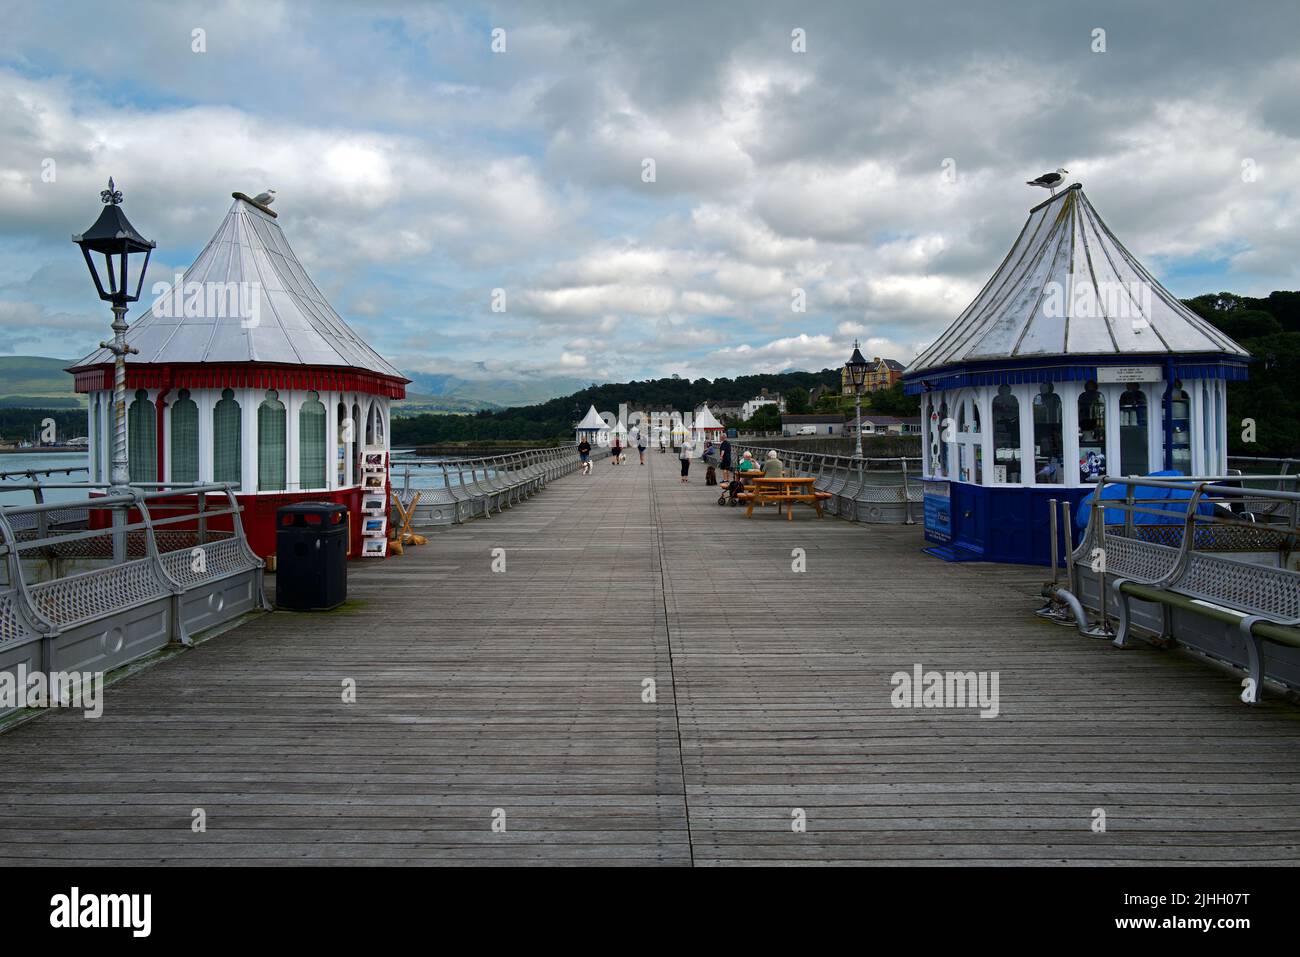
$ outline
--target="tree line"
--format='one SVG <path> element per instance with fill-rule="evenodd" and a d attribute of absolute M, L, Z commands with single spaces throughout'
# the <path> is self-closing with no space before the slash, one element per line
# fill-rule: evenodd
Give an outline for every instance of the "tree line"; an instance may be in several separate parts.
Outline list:
<path fill-rule="evenodd" d="M 690 411 L 706 401 L 743 401 L 757 396 L 763 388 L 786 399 L 787 412 L 836 411 L 852 414 L 852 399 L 840 395 L 841 369 L 688 380 L 677 376 L 598 385 L 541 404 L 465 415 L 426 414 L 392 419 L 393 443 L 404 446 L 450 442 L 559 439 L 571 436 L 573 425 L 593 405 L 600 411 L 616 411 L 621 403 L 661 411 Z M 1185 301 L 1187 306 L 1246 348 L 1253 356 L 1248 381 L 1228 383 L 1229 449 L 1232 455 L 1300 456 L 1300 300 L 1300 292 L 1277 291 L 1261 299 L 1226 292 L 1206 294 Z M 904 417 L 917 416 L 919 403 L 897 384 L 893 388 L 863 396 L 862 411 Z M 739 427 L 770 432 L 781 427 L 775 406 L 765 406 Z M 810 402 L 810 391 L 820 385 L 829 390 L 814 407 Z M 1242 423 L 1252 419 L 1253 431 Z"/>
<path fill-rule="evenodd" d="M 822 385 L 839 390 L 840 369 L 825 369 L 820 372 L 799 371 L 725 378 L 690 380 L 676 376 L 590 386 L 575 393 L 535 405 L 461 415 L 426 414 L 392 419 L 393 444 L 403 446 L 462 441 L 488 441 L 508 439 L 547 439 L 571 436 L 574 425 L 593 404 L 600 411 L 616 412 L 622 402 L 633 408 L 690 412 L 707 400 L 740 401 L 751 399 L 765 389 L 774 396 L 797 388 L 806 397 L 815 386 Z"/>

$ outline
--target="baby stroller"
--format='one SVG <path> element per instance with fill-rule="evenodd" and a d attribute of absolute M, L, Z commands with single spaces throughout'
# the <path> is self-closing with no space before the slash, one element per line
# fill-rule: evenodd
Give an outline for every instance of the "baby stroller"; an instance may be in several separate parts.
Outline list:
<path fill-rule="evenodd" d="M 744 490 L 744 482 L 738 478 L 734 478 L 723 487 L 723 492 L 720 494 L 717 505 L 722 506 L 727 505 L 734 506 L 738 504 L 737 496 Z"/>

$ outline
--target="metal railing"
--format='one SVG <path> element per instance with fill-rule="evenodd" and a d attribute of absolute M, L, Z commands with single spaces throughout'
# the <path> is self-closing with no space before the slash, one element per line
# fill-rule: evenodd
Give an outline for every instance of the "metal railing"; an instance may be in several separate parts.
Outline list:
<path fill-rule="evenodd" d="M 74 473 L 89 473 L 89 466 L 64 466 L 39 469 L 24 469 L 0 471 L 0 482 L 10 481 L 22 477 L 34 482 L 36 476 L 45 475 L 66 475 L 70 476 Z"/>
<path fill-rule="evenodd" d="M 393 459 L 390 464 L 390 484 L 403 509 L 414 507 L 411 523 L 412 528 L 461 523 L 473 517 L 490 517 L 494 510 L 498 513 L 539 491 L 553 479 L 577 470 L 581 464 L 575 444 L 561 447 L 533 449 L 481 457 L 431 460 Z M 592 459 L 608 455 L 608 448 L 592 447 Z"/>
<path fill-rule="evenodd" d="M 72 503 L 38 503 L 0 508 L 0 551 L 6 580 L 0 586 L 0 670 L 105 672 L 173 643 L 190 645 L 193 635 L 268 605 L 263 592 L 263 563 L 248 547 L 240 517 L 241 508 L 228 484 L 180 484 L 114 489 L 104 483 L 48 484 L 44 487 L 85 490 L 87 499 Z"/>
<path fill-rule="evenodd" d="M 732 442 L 732 466 L 737 467 L 743 454 L 748 451 L 760 467 L 770 451 L 775 451 L 787 474 L 814 477 L 814 488 L 832 495 L 825 507 L 830 512 L 852 521 L 877 524 L 915 524 L 914 507 L 923 502 L 923 487 L 920 481 L 919 467 L 920 457 L 857 457 Z"/>
<path fill-rule="evenodd" d="M 0 493 L 15 491 L 30 491 L 34 503 L 39 504 L 45 501 L 44 490 L 56 484 L 40 479 L 55 476 L 65 476 L 70 479 L 75 474 L 84 474 L 89 478 L 90 466 L 65 466 L 57 467 L 0 471 Z M 65 487 L 81 487 L 82 483 L 69 483 L 60 483 Z"/>
<path fill-rule="evenodd" d="M 1050 603 L 1038 612 L 1043 617 L 1075 625 L 1088 637 L 1107 638 L 1122 648 L 1133 628 L 1147 632 L 1163 643 L 1178 643 L 1248 672 L 1251 683 L 1242 700 L 1254 701 L 1265 677 L 1291 688 L 1300 688 L 1300 571 L 1296 568 L 1300 542 L 1300 475 L 1279 474 L 1260 476 L 1206 476 L 1183 478 L 1103 477 L 1086 511 L 1087 523 L 1077 547 L 1066 550 L 1066 588 L 1059 585 L 1055 550 L 1053 556 L 1053 583 L 1043 589 Z M 1242 487 L 1242 478 L 1289 487 L 1266 489 Z M 1062 518 L 1069 541 L 1070 504 L 1062 502 Z M 1105 488 L 1122 488 L 1122 496 L 1105 498 Z M 1088 610 L 1099 616 L 1095 622 L 1084 620 Z M 1263 514 L 1246 508 L 1263 504 Z"/>

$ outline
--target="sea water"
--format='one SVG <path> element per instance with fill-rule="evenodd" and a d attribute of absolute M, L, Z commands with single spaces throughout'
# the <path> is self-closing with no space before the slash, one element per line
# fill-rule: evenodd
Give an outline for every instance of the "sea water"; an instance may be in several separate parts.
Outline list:
<path fill-rule="evenodd" d="M 0 473 L 10 473 L 27 469 L 40 470 L 71 467 L 85 467 L 88 463 L 88 453 L 84 450 L 72 450 L 65 452 L 10 452 L 0 453 Z M 32 491 L 4 487 L 32 482 L 26 475 L 10 475 L 0 482 L 0 505 L 17 505 L 32 504 L 35 500 Z M 80 501 L 88 497 L 85 489 L 68 489 L 46 488 L 44 492 L 44 500 L 48 502 Z M 89 479 L 86 471 L 75 471 L 70 474 L 38 475 L 34 480 L 41 484 L 61 484 L 85 482 Z"/>
<path fill-rule="evenodd" d="M 69 467 L 86 467 L 89 458 L 84 450 L 63 452 L 20 452 L 0 453 L 0 473 L 22 472 L 27 469 L 40 470 Z M 410 467 L 410 489 L 430 489 L 446 487 L 441 461 L 450 461 L 451 457 L 416 457 L 400 450 L 393 455 L 421 463 Z M 0 481 L 0 505 L 12 506 L 34 503 L 32 491 L 12 488 L 16 484 L 25 484 L 31 481 L 27 476 L 10 474 L 6 480 Z M 86 490 L 45 487 L 43 491 L 44 502 L 80 501 L 88 497 Z M 88 472 L 81 471 L 70 474 L 38 475 L 35 480 L 43 485 L 88 482 Z M 407 469 L 401 462 L 393 462 L 390 468 L 390 484 L 398 491 L 405 487 Z M 462 483 L 458 466 L 450 465 L 447 470 L 447 481 L 452 487 Z M 478 474 L 481 481 L 484 473 L 480 467 Z M 470 476 L 466 472 L 465 481 L 470 482 Z"/>

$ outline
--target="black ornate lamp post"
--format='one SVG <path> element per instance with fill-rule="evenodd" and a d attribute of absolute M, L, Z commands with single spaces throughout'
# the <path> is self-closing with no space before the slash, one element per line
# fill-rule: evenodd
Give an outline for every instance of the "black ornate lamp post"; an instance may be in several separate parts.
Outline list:
<path fill-rule="evenodd" d="M 140 235 L 131 224 L 120 207 L 122 195 L 110 177 L 107 190 L 101 191 L 101 199 L 105 206 L 95 223 L 83 233 L 71 238 L 80 247 L 100 298 L 110 303 L 114 317 L 112 328 L 114 335 L 112 342 L 101 342 L 99 346 L 110 350 L 115 356 L 113 449 L 111 463 L 110 482 L 115 489 L 129 485 L 129 472 L 127 455 L 126 376 L 125 356 L 138 351 L 128 346 L 125 337 L 128 327 L 125 318 L 129 303 L 138 301 L 151 252 L 156 244 Z M 102 270 L 96 261 L 95 256 L 103 256 Z"/>
<path fill-rule="evenodd" d="M 853 352 L 850 358 L 844 366 L 854 390 L 856 436 L 855 455 L 858 459 L 863 457 L 861 411 L 860 399 L 869 365 L 861 353 L 856 339 Z"/>

